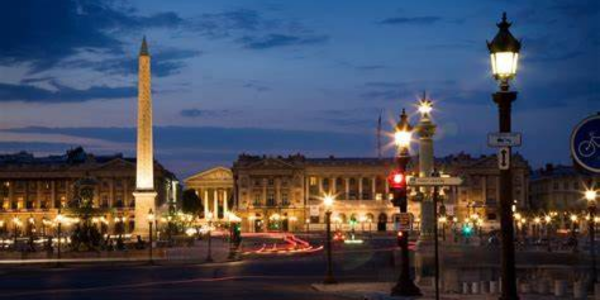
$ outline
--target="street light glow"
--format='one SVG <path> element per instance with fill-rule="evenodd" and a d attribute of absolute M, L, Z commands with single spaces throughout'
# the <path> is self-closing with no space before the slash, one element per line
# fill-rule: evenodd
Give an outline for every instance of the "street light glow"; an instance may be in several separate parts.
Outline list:
<path fill-rule="evenodd" d="M 422 115 L 429 115 L 431 112 L 433 108 L 432 102 L 427 100 L 422 100 L 424 101 L 420 101 L 419 105 L 418 110 Z"/>
<path fill-rule="evenodd" d="M 323 203 L 327 209 L 331 208 L 333 205 L 334 200 L 335 200 L 333 195 L 329 194 L 326 194 L 323 199 Z"/>
<path fill-rule="evenodd" d="M 586 190 L 585 192 L 585 196 L 586 200 L 591 202 L 596 200 L 597 196 L 597 194 L 596 190 Z"/>

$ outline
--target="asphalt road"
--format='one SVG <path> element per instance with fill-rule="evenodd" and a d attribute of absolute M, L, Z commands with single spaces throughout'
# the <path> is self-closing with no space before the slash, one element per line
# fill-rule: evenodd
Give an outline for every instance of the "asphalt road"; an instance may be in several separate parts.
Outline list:
<path fill-rule="evenodd" d="M 0 299 L 169 299 L 308 299 L 312 300 L 325 299 L 345 299 L 338 296 L 323 294 L 313 290 L 310 285 L 321 281 L 325 272 L 324 267 L 323 252 L 310 255 L 255 258 L 233 263 L 205 264 L 186 264 L 164 263 L 160 266 L 130 265 L 75 266 L 71 265 L 63 268 L 37 267 L 14 267 L 0 271 Z M 335 269 L 339 281 L 345 282 L 373 280 L 375 270 L 389 263 L 389 252 L 368 252 L 358 251 L 338 255 Z"/>

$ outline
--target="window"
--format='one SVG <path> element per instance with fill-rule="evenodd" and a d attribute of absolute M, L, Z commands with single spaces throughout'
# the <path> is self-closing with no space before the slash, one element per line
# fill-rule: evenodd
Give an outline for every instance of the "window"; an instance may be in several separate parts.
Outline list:
<path fill-rule="evenodd" d="M 312 176 L 310 177 L 309 178 L 309 185 L 312 186 L 316 186 L 318 183 L 317 177 Z"/>
<path fill-rule="evenodd" d="M 270 206 L 274 206 L 276 205 L 275 196 L 274 192 L 270 191 L 269 191 L 267 195 L 267 205 Z"/>
<path fill-rule="evenodd" d="M 253 205 L 255 206 L 259 206 L 261 201 L 261 195 L 259 193 L 255 193 L 254 196 Z"/>
<path fill-rule="evenodd" d="M 554 182 L 553 187 L 554 190 L 558 190 L 559 188 L 559 183 L 558 182 Z"/>
<path fill-rule="evenodd" d="M 286 192 L 282 193 L 282 205 L 288 205 L 290 204 L 288 196 L 288 194 L 289 193 Z"/>
<path fill-rule="evenodd" d="M 274 179 L 273 178 L 269 178 L 268 180 L 268 184 L 269 186 L 273 186 L 274 184 Z"/>

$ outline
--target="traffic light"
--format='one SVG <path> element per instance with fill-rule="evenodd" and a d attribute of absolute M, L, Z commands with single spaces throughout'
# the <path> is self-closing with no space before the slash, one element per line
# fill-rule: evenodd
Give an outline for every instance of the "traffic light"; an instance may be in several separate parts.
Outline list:
<path fill-rule="evenodd" d="M 402 247 L 402 243 L 405 237 L 404 233 L 402 231 L 398 231 L 397 236 L 397 240 L 398 246 Z"/>
<path fill-rule="evenodd" d="M 407 186 L 405 173 L 398 170 L 394 170 L 389 176 L 388 179 L 389 187 L 393 194 L 393 197 L 392 201 L 395 206 L 400 206 L 406 202 L 407 194 Z"/>
<path fill-rule="evenodd" d="M 234 223 L 232 226 L 232 240 L 235 245 L 239 245 L 241 242 L 241 224 L 237 223 Z"/>
<path fill-rule="evenodd" d="M 473 233 L 473 226 L 470 224 L 464 224 L 462 230 L 463 236 L 468 237 L 470 237 Z"/>

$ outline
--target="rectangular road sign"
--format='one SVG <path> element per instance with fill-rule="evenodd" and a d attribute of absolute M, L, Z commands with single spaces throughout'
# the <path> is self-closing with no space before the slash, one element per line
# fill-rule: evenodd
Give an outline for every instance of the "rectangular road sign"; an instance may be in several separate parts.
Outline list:
<path fill-rule="evenodd" d="M 498 166 L 500 170 L 508 170 L 510 167 L 510 160 L 511 156 L 509 147 L 499 148 L 497 158 L 498 156 Z"/>
<path fill-rule="evenodd" d="M 463 181 L 461 178 L 457 177 L 410 177 L 407 183 L 410 186 L 450 186 L 461 185 Z"/>
<path fill-rule="evenodd" d="M 521 133 L 509 132 L 501 132 L 497 133 L 492 133 L 488 134 L 488 146 L 497 148 L 502 147 L 517 147 L 521 145 L 522 141 L 522 137 Z"/>

